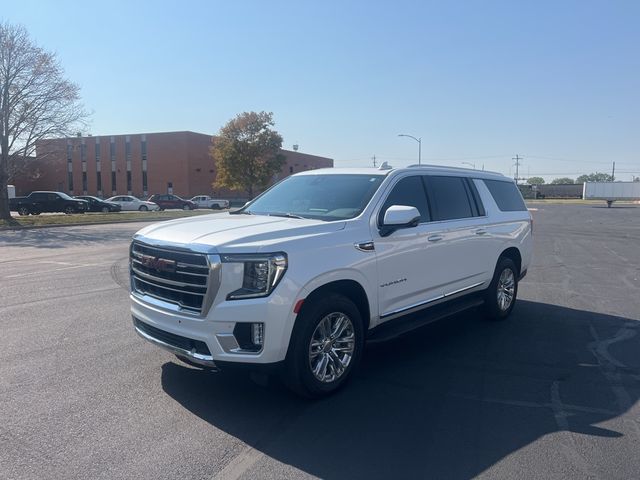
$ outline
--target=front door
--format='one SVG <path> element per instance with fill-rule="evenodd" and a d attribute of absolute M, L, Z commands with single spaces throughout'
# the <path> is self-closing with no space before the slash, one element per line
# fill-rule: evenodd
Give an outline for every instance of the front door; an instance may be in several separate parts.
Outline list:
<path fill-rule="evenodd" d="M 443 294 L 440 276 L 444 252 L 438 240 L 438 228 L 430 223 L 430 215 L 423 178 L 418 175 L 404 176 L 395 183 L 372 221 L 371 225 L 377 259 L 378 273 L 378 294 L 380 318 L 381 323 L 401 312 L 439 298 Z M 385 237 L 380 235 L 379 227 L 382 223 L 386 210 L 393 205 L 415 206 L 421 214 L 420 224 L 416 227 L 400 229 Z"/>

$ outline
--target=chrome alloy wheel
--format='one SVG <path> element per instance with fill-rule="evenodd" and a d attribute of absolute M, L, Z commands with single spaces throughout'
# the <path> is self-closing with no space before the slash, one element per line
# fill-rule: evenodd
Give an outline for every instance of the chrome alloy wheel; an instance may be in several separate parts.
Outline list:
<path fill-rule="evenodd" d="M 501 311 L 507 311 L 510 307 L 514 299 L 515 289 L 515 279 L 513 271 L 509 268 L 505 268 L 500 275 L 497 287 L 497 303 Z"/>
<path fill-rule="evenodd" d="M 318 323 L 311 337 L 309 348 L 309 361 L 312 372 L 317 380 L 324 383 L 331 383 L 342 376 L 351 362 L 355 347 L 355 333 L 351 319 L 342 312 L 335 312 L 327 315 Z"/>

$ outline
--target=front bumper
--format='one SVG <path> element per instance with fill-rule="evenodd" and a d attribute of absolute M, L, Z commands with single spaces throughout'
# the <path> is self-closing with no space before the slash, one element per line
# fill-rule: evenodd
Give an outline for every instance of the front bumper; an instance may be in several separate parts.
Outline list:
<path fill-rule="evenodd" d="M 236 301 L 226 301 L 213 305 L 205 318 L 173 311 L 147 303 L 136 295 L 131 295 L 131 311 L 136 331 L 141 337 L 162 348 L 204 366 L 215 368 L 217 364 L 248 364 L 255 365 L 279 363 L 285 359 L 296 315 L 293 311 L 293 296 L 279 295 L 275 292 L 269 297 Z M 257 323 L 263 323 L 264 327 L 262 348 L 258 351 L 248 351 L 239 347 L 235 329 L 238 324 Z M 175 336 L 188 341 L 205 343 L 207 349 L 206 353 L 201 349 L 193 349 L 191 344 L 175 341 Z M 277 288 L 293 292 L 287 288 L 287 279 Z M 135 322 L 140 322 L 152 328 L 146 330 Z"/>

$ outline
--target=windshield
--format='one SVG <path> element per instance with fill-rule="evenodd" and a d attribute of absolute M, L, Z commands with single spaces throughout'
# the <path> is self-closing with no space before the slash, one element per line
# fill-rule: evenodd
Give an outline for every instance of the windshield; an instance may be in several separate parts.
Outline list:
<path fill-rule="evenodd" d="M 238 213 L 243 213 L 263 215 L 277 215 L 318 219 L 327 221 L 348 219 L 353 218 L 360 214 L 385 178 L 381 175 L 347 174 L 328 174 L 326 175 L 306 175 L 289 177 L 278 184 L 257 198 Z"/>
<path fill-rule="evenodd" d="M 63 192 L 57 192 L 59 196 L 63 198 L 64 199 L 69 200 L 73 200 L 73 198 L 65 193 Z"/>

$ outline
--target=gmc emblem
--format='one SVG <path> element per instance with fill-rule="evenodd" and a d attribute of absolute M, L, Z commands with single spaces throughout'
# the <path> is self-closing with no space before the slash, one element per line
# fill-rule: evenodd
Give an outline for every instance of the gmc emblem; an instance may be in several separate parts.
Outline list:
<path fill-rule="evenodd" d="M 165 272 L 174 273 L 176 270 L 176 261 L 174 260 L 151 256 L 152 255 L 141 255 L 140 260 L 142 265 L 147 268 L 156 270 L 158 272 Z"/>

